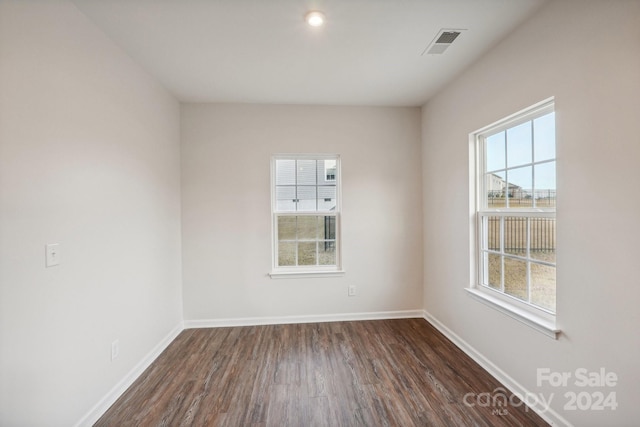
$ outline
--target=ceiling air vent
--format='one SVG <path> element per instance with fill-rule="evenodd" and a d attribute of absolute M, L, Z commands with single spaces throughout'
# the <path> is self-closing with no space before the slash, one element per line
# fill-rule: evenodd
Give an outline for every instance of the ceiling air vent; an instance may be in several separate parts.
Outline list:
<path fill-rule="evenodd" d="M 422 55 L 427 54 L 440 54 L 444 53 L 449 46 L 453 43 L 463 30 L 445 29 L 441 29 L 439 32 L 427 48 L 423 51 Z"/>

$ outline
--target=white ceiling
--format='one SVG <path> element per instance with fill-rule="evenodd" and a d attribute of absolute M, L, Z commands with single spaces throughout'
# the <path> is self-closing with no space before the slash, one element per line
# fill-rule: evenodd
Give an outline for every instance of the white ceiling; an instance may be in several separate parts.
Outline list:
<path fill-rule="evenodd" d="M 75 4 L 115 42 L 182 102 L 220 102 L 345 105 L 415 106 L 423 105 L 434 93 L 534 12 L 546 0 L 74 0 Z M 420 55 L 442 28 L 466 29 L 443 55 Z M 310 28 L 303 20 L 304 13 L 313 9 L 324 11 L 328 22 L 323 28 Z"/>

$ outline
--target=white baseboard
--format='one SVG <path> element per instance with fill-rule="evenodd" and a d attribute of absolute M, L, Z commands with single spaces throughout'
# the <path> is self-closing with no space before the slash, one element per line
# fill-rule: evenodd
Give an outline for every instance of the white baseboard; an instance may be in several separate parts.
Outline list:
<path fill-rule="evenodd" d="M 533 394 L 497 366 L 451 330 L 425 310 L 423 313 L 423 317 L 465 353 L 502 384 L 513 393 L 520 396 L 528 396 Z M 551 408 L 545 408 L 540 405 L 529 407 L 547 422 L 553 426 L 566 426 L 570 427 L 571 423 Z"/>
<path fill-rule="evenodd" d="M 99 401 L 82 419 L 75 424 L 75 427 L 91 427 L 109 408 L 133 383 L 151 364 L 184 329 L 182 321 L 176 327 L 159 342 L 131 371 L 108 392 L 106 396 Z"/>
<path fill-rule="evenodd" d="M 365 313 L 357 313 L 314 315 L 288 316 L 268 317 L 235 318 L 199 320 L 185 320 L 184 325 L 185 329 L 222 327 L 245 326 L 267 325 L 280 324 L 313 323 L 344 321 L 377 320 L 384 319 L 424 318 L 424 310 L 405 310 L 403 311 L 369 312 Z"/>

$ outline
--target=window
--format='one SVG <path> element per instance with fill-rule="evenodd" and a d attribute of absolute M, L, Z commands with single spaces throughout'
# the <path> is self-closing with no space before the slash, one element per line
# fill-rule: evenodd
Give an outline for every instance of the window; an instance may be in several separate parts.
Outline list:
<path fill-rule="evenodd" d="M 327 274 L 340 272 L 340 194 L 339 157 L 335 155 L 279 155 L 272 158 L 272 208 L 273 230 L 273 275 L 308 274 Z"/>
<path fill-rule="evenodd" d="M 475 222 L 477 279 L 472 288 L 480 295 L 515 313 L 524 313 L 526 323 L 532 322 L 544 325 L 555 337 L 556 285 L 556 192 L 555 116 L 553 101 L 547 101 L 490 126 L 472 135 L 476 158 L 475 190 L 476 196 Z"/>

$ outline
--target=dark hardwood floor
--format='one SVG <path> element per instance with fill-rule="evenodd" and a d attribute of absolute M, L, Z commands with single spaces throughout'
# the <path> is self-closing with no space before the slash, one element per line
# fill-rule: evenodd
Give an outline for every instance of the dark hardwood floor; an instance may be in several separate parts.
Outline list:
<path fill-rule="evenodd" d="M 197 329 L 184 330 L 145 372 L 97 422 L 96 426 L 416 426 L 540 426 L 548 425 L 531 410 L 522 405 L 496 406 L 470 406 L 464 403 L 476 403 L 475 396 L 481 393 L 493 393 L 502 385 L 423 319 L 390 320 Z"/>

